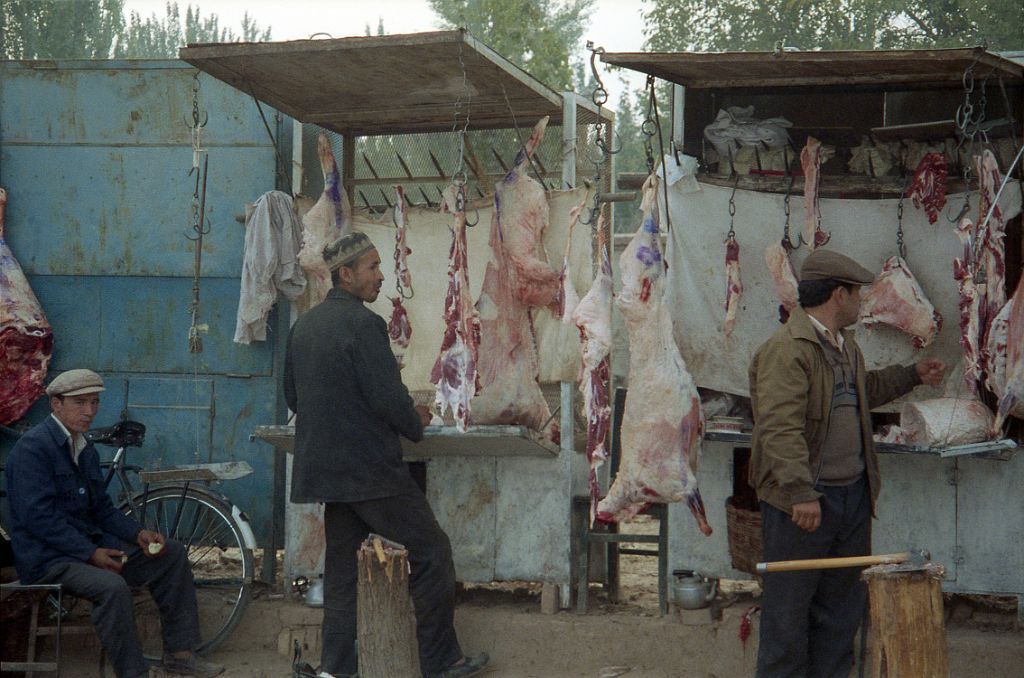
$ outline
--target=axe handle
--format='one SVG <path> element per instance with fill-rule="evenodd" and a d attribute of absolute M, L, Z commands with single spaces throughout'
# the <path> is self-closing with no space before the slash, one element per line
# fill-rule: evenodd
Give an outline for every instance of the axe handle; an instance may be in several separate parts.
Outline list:
<path fill-rule="evenodd" d="M 850 557 L 827 558 L 766 562 L 758 563 L 756 567 L 757 573 L 792 571 L 818 569 L 826 569 L 867 566 L 900 563 L 904 562 L 910 558 L 910 552 L 900 553 Z"/>

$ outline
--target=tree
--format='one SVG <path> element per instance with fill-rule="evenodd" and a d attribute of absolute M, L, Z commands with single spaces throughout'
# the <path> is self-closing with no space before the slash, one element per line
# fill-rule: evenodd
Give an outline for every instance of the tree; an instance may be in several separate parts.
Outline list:
<path fill-rule="evenodd" d="M 1017 0 L 777 0 L 773 2 L 758 0 L 644 0 L 646 48 L 655 51 L 764 51 L 774 49 L 779 41 L 803 49 L 853 49 L 955 47 L 972 46 L 986 41 L 990 49 L 1011 50 L 1024 48 L 1024 4 Z"/>
<path fill-rule="evenodd" d="M 594 0 L 429 0 L 431 8 L 440 17 L 445 28 L 464 27 L 472 35 L 555 90 L 573 89 L 575 54 L 579 48 Z"/>
<path fill-rule="evenodd" d="M 219 16 L 213 13 L 203 18 L 198 4 L 193 11 L 191 3 L 187 6 L 184 26 L 182 26 L 178 2 L 167 2 L 165 16 L 162 21 L 154 14 L 144 20 L 137 12 L 131 12 L 128 29 L 124 41 L 115 52 L 115 56 L 130 58 L 176 57 L 178 47 L 186 44 L 243 41 L 248 42 L 267 41 L 271 40 L 271 28 L 262 30 L 246 11 L 240 25 L 242 32 L 239 37 L 229 28 L 219 26 Z"/>

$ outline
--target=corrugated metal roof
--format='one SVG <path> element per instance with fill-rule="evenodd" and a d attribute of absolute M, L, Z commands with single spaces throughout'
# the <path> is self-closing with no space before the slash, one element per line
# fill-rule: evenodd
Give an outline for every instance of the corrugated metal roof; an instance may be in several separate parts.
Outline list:
<path fill-rule="evenodd" d="M 603 62 L 648 74 L 692 88 L 723 88 L 842 85 L 870 85 L 878 86 L 935 84 L 959 82 L 968 67 L 976 62 L 981 74 L 992 71 L 1008 79 L 1018 81 L 1024 80 L 1024 65 L 979 48 L 883 51 L 796 51 L 695 53 L 687 52 L 665 53 L 606 53 L 601 56 Z"/>
<path fill-rule="evenodd" d="M 548 114 L 557 125 L 562 117 L 562 96 L 462 30 L 410 34 L 262 43 L 193 44 L 179 50 L 179 58 L 302 122 L 313 123 L 342 134 L 367 135 L 394 134 L 451 130 L 455 121 L 455 107 L 459 101 L 459 128 L 468 112 L 470 129 L 487 129 L 529 125 Z M 577 113 L 578 123 L 596 122 L 596 107 L 579 98 Z"/>

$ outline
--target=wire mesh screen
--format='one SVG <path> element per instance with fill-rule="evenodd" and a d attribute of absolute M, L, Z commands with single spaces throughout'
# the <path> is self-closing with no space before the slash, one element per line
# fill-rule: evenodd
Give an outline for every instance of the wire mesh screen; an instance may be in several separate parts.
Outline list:
<path fill-rule="evenodd" d="M 392 136 L 356 137 L 354 171 L 354 207 L 379 211 L 392 207 L 396 199 L 393 185 L 402 184 L 411 206 L 434 206 L 439 204 L 441 193 L 461 166 L 467 178 L 467 194 L 472 200 L 493 193 L 493 187 L 512 167 L 516 154 L 531 132 L 534 121 L 526 121 L 520 129 L 470 130 L 466 135 L 462 162 L 460 167 L 458 132 L 441 132 Z M 303 129 L 302 178 L 301 193 L 315 198 L 323 191 L 323 176 L 316 148 L 318 134 L 325 133 L 330 140 L 339 169 L 343 171 L 343 140 L 341 135 L 312 124 L 304 124 Z M 549 125 L 528 171 L 549 189 L 562 189 L 562 165 L 566 154 L 561 125 Z M 577 185 L 592 183 L 595 172 L 594 160 L 600 156 L 594 143 L 594 115 L 580 108 L 576 138 Z M 611 161 L 602 168 L 602 190 L 610 191 Z"/>

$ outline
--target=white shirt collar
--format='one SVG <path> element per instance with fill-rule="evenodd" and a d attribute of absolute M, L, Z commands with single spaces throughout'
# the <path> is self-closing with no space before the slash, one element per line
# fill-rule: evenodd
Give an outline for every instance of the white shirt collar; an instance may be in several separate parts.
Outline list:
<path fill-rule="evenodd" d="M 70 448 L 73 462 L 77 465 L 79 456 L 81 452 L 87 444 L 85 436 L 81 434 L 72 435 L 65 426 L 55 414 L 50 414 L 65 435 L 66 440 L 70 440 L 73 443 Z"/>
<path fill-rule="evenodd" d="M 844 338 L 841 332 L 837 334 L 833 334 L 825 325 L 812 315 L 808 313 L 807 316 L 811 322 L 819 332 L 824 337 L 835 347 L 840 351 L 844 351 Z"/>

